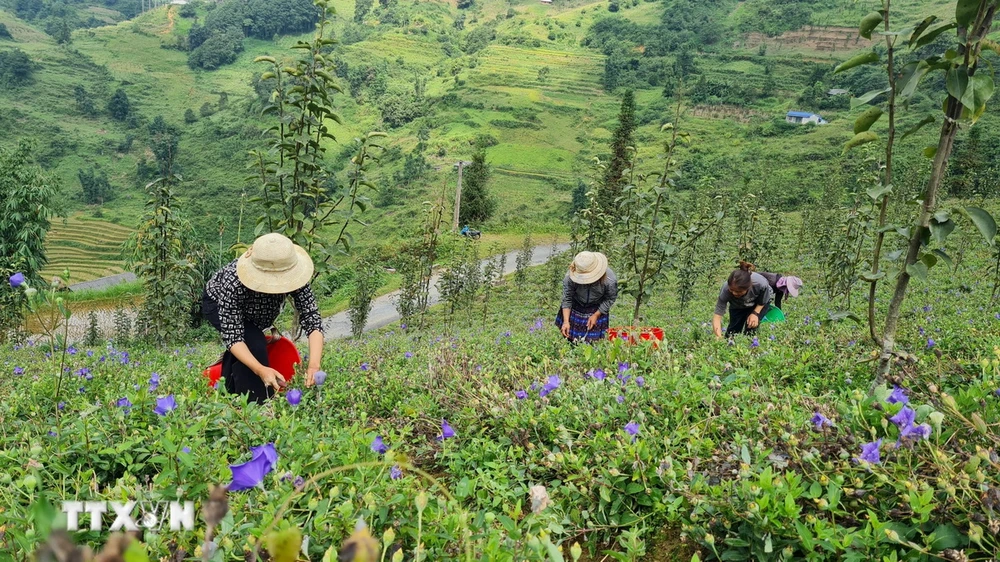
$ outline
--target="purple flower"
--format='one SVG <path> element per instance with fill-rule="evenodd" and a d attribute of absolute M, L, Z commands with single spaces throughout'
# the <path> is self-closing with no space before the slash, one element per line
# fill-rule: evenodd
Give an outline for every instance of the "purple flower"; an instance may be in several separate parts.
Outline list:
<path fill-rule="evenodd" d="M 93 350 L 89 350 L 86 352 L 86 356 L 89 357 L 93 357 L 94 353 L 94 351 Z"/>
<path fill-rule="evenodd" d="M 758 337 L 755 336 L 752 340 L 750 347 L 755 348 L 759 347 L 759 341 Z"/>
<path fill-rule="evenodd" d="M 17 272 L 9 277 L 9 283 L 12 288 L 17 288 L 24 284 L 25 280 L 25 276 L 21 272 Z"/>
<path fill-rule="evenodd" d="M 1000 389 L 998 389 L 994 391 L 994 394 L 998 397 L 1000 397 Z"/>
<path fill-rule="evenodd" d="M 398 465 L 393 465 L 390 470 L 390 478 L 393 480 L 399 480 L 402 476 L 402 471 Z"/>
<path fill-rule="evenodd" d="M 158 399 L 157 397 L 154 413 L 160 416 L 163 416 L 177 408 L 177 405 L 173 394 Z"/>
<path fill-rule="evenodd" d="M 924 336 L 925 335 L 925 331 L 922 327 L 918 327 L 918 332 L 920 336 Z"/>
<path fill-rule="evenodd" d="M 876 441 L 862 445 L 862 451 L 860 456 L 856 460 L 860 462 L 865 462 L 873 464 L 878 464 L 881 462 L 879 450 L 882 442 L 882 438 Z"/>
<path fill-rule="evenodd" d="M 891 421 L 898 426 L 901 430 L 912 425 L 915 420 L 915 411 L 907 406 L 904 406 L 898 413 L 890 418 Z"/>
<path fill-rule="evenodd" d="M 317 386 L 322 386 L 325 382 L 327 375 L 324 371 L 317 371 L 314 375 L 314 381 Z"/>
<path fill-rule="evenodd" d="M 277 454 L 272 443 L 250 449 L 252 453 L 252 460 L 236 465 L 229 465 L 234 479 L 228 487 L 228 491 L 239 491 L 257 487 L 262 483 L 265 476 L 272 471 L 277 459 Z"/>
<path fill-rule="evenodd" d="M 186 446 L 181 449 L 181 452 L 188 454 L 190 454 L 191 450 L 190 447 Z"/>
<path fill-rule="evenodd" d="M 149 392 L 154 392 L 158 387 L 160 382 L 158 373 L 153 372 L 151 375 L 149 382 Z"/>
<path fill-rule="evenodd" d="M 383 455 L 388 452 L 389 448 L 383 441 L 382 436 L 376 436 L 370 446 L 371 450 L 376 454 Z"/>
<path fill-rule="evenodd" d="M 908 439 L 912 439 L 916 440 L 929 438 L 931 431 L 931 427 L 926 423 L 915 426 L 911 424 L 903 428 L 900 435 L 900 440 Z"/>
<path fill-rule="evenodd" d="M 619 362 L 618 367 L 618 369 L 619 373 L 623 373 L 628 370 L 629 370 L 630 366 L 629 363 L 625 362 Z"/>
<path fill-rule="evenodd" d="M 922 310 L 926 313 L 930 312 L 932 309 L 933 308 L 929 305 L 925 305 Z"/>
<path fill-rule="evenodd" d="M 291 471 L 287 471 L 279 478 L 279 482 L 282 483 L 292 480 L 294 475 Z"/>
<path fill-rule="evenodd" d="M 407 351 L 404 355 L 405 359 L 409 359 L 413 357 L 413 353 L 409 351 Z"/>
<path fill-rule="evenodd" d="M 640 387 L 644 387 L 645 383 L 644 377 L 640 376 L 637 376 L 635 380 L 636 384 Z"/>
<path fill-rule="evenodd" d="M 272 465 L 276 464 L 278 457 L 273 443 L 269 443 L 255 447 L 251 447 L 252 459 L 261 456 L 265 457 Z"/>
<path fill-rule="evenodd" d="M 117 407 L 120 407 L 129 408 L 133 405 L 129 400 L 127 397 L 123 397 L 119 399 L 118 399 L 116 403 Z"/>
<path fill-rule="evenodd" d="M 622 395 L 618 395 L 616 398 L 617 403 L 619 404 L 623 404 L 625 400 L 625 397 Z"/>
<path fill-rule="evenodd" d="M 606 372 L 602 369 L 599 368 L 592 371 L 592 377 L 596 379 L 597 380 L 601 381 L 605 380 L 606 376 Z"/>
<path fill-rule="evenodd" d="M 78 392 L 78 393 L 82 394 L 86 391 L 84 387 L 79 387 Z"/>
<path fill-rule="evenodd" d="M 832 421 L 822 414 L 816 411 L 810 421 L 815 425 L 817 430 L 821 430 L 825 426 L 833 426 Z"/>
<path fill-rule="evenodd" d="M 370 365 L 366 362 L 365 362 L 360 365 L 360 369 L 363 371 L 367 371 L 370 369 Z"/>
<path fill-rule="evenodd" d="M 65 408 L 66 404 L 64 401 L 60 401 L 57 406 L 58 410 L 62 410 Z"/>
<path fill-rule="evenodd" d="M 69 346 L 66 351 L 68 355 L 74 356 L 78 353 L 77 349 L 73 346 Z"/>
<path fill-rule="evenodd" d="M 128 352 L 126 351 L 122 351 L 119 357 L 120 363 L 124 365 L 128 365 L 130 360 L 130 357 Z"/>
<path fill-rule="evenodd" d="M 445 439 L 452 438 L 456 436 L 456 434 L 452 427 L 449 424 L 446 419 L 442 419 L 442 425 L 441 423 L 442 431 L 442 435 L 438 436 L 436 440 L 441 441 Z"/>
<path fill-rule="evenodd" d="M 933 348 L 936 344 L 935 340 L 931 339 L 933 338 L 928 338 L 926 346 L 928 349 Z"/>
<path fill-rule="evenodd" d="M 297 476 L 293 482 L 293 486 L 297 488 L 301 488 L 304 485 L 305 481 L 303 477 L 301 476 Z"/>
<path fill-rule="evenodd" d="M 292 406 L 297 406 L 301 402 L 302 392 L 298 389 L 293 389 L 288 392 L 287 399 L 288 403 Z"/>
<path fill-rule="evenodd" d="M 626 433 L 632 436 L 632 441 L 633 443 L 636 439 L 640 429 L 638 422 L 632 421 L 625 425 L 624 429 Z"/>
<path fill-rule="evenodd" d="M 539 393 L 539 397 L 544 397 L 559 387 L 561 383 L 561 378 L 557 375 L 552 375 L 548 377 L 546 384 L 542 388 Z"/>
<path fill-rule="evenodd" d="M 19 366 L 15 366 L 13 370 L 13 374 L 16 376 L 20 376 L 24 374 L 25 370 L 21 367 Z"/>
<path fill-rule="evenodd" d="M 51 430 L 49 431 L 48 432 L 48 436 L 52 437 L 56 437 L 57 435 L 57 433 Z"/>
<path fill-rule="evenodd" d="M 900 403 L 905 404 L 909 402 L 909 399 L 904 390 L 900 387 L 897 384 L 890 395 L 886 400 L 886 402 L 891 404 Z"/>
<path fill-rule="evenodd" d="M 528 396 L 527 392 L 524 390 L 519 390 L 515 392 L 515 397 L 519 400 L 525 400 Z"/>

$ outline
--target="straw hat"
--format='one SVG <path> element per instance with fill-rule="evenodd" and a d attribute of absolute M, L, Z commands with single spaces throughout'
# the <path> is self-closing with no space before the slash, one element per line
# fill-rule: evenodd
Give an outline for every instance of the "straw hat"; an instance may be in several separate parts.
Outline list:
<path fill-rule="evenodd" d="M 608 262 L 607 257 L 602 253 L 585 251 L 577 254 L 569 268 L 569 275 L 571 280 L 575 283 L 582 285 L 590 284 L 598 281 L 604 276 L 608 268 Z"/>
<path fill-rule="evenodd" d="M 252 291 L 269 294 L 283 294 L 292 292 L 301 288 L 308 284 L 314 271 L 314 264 L 306 251 L 281 234 L 274 233 L 261 236 L 237 261 L 237 274 L 240 281 Z"/>

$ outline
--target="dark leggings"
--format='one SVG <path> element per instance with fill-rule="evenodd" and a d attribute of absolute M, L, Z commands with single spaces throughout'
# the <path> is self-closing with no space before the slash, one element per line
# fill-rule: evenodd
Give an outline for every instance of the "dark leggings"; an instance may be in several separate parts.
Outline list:
<path fill-rule="evenodd" d="M 230 393 L 246 395 L 249 400 L 261 404 L 274 395 L 274 388 L 265 385 L 262 379 L 236 358 L 228 349 L 223 356 L 222 371 L 226 390 Z M 269 366 L 267 351 L 267 344 L 264 333 L 250 322 L 245 322 L 243 340 L 254 357 L 264 366 Z M 217 330 L 221 331 L 221 323 L 218 313 L 218 304 L 207 295 L 203 293 L 202 304 L 202 313 L 205 319 Z"/>
<path fill-rule="evenodd" d="M 726 331 L 726 336 L 737 334 L 746 334 L 751 335 L 756 332 L 756 328 L 748 328 L 746 324 L 747 319 L 753 311 L 755 307 L 745 308 L 734 308 L 730 307 L 729 313 L 730 317 L 730 321 Z M 769 311 L 770 306 L 769 304 L 763 308 L 758 316 L 758 320 L 762 319 Z"/>

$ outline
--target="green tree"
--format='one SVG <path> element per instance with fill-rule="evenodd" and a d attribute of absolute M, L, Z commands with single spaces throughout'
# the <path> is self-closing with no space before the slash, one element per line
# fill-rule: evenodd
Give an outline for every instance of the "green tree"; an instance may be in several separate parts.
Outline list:
<path fill-rule="evenodd" d="M 76 85 L 74 88 L 74 97 L 76 105 L 79 111 L 85 115 L 92 116 L 96 114 L 96 109 L 94 105 L 93 100 L 82 85 Z"/>
<path fill-rule="evenodd" d="M 349 316 L 351 323 L 353 337 L 359 337 L 363 334 L 372 305 L 373 300 L 382 284 L 385 276 L 384 265 L 384 257 L 378 247 L 365 251 L 358 260 L 355 267 L 356 271 L 354 282 L 354 291 L 351 296 L 349 306 Z"/>
<path fill-rule="evenodd" d="M 70 44 L 72 40 L 71 28 L 66 20 L 62 20 L 58 25 L 54 36 L 58 44 Z"/>
<path fill-rule="evenodd" d="M 194 111 L 190 108 L 187 108 L 184 114 L 184 119 L 185 123 L 190 124 L 197 122 L 198 118 Z"/>
<path fill-rule="evenodd" d="M 356 0 L 353 19 L 358 23 L 362 23 L 374 4 L 374 0 Z"/>
<path fill-rule="evenodd" d="M 463 169 L 462 191 L 460 213 L 460 223 L 465 224 L 469 223 L 480 224 L 491 218 L 497 208 L 498 202 L 491 194 L 488 186 L 492 173 L 491 166 L 487 163 L 485 151 L 479 149 L 473 156 L 472 162 Z"/>
<path fill-rule="evenodd" d="M 373 186 L 367 175 L 371 163 L 373 149 L 382 147 L 376 143 L 385 133 L 372 132 L 359 139 L 345 182 L 339 184 L 326 160 L 326 144 L 335 138 L 329 125 L 342 120 L 335 112 L 334 93 L 340 90 L 334 80 L 334 58 L 323 55 L 332 41 L 325 36 L 331 31 L 334 10 L 329 0 L 316 0 L 324 15 L 312 40 L 297 46 L 298 59 L 290 63 L 269 56 L 259 57 L 257 61 L 268 65 L 269 69 L 261 76 L 262 80 L 274 79 L 274 93 L 262 113 L 275 122 L 268 130 L 270 140 L 268 149 L 252 151 L 253 168 L 262 188 L 260 196 L 252 199 L 265 208 L 256 225 L 256 232 L 279 232 L 290 238 L 313 256 L 317 274 L 322 275 L 338 244 L 349 250 L 351 240 L 346 228 L 359 221 L 357 215 L 366 209 L 367 199 L 361 189 Z"/>
<path fill-rule="evenodd" d="M 145 212 L 127 246 L 128 263 L 143 283 L 145 296 L 143 307 L 141 333 L 148 341 L 164 345 L 182 338 L 187 326 L 188 312 L 195 301 L 200 280 L 196 274 L 201 252 L 196 251 L 184 234 L 188 227 L 179 214 L 174 188 L 183 179 L 172 171 L 173 152 L 160 166 L 166 173 L 147 185 L 148 199 Z"/>
<path fill-rule="evenodd" d="M 31 83 L 33 73 L 35 66 L 25 52 L 19 49 L 14 49 L 10 51 L 0 52 L 0 86 L 13 88 Z"/>
<path fill-rule="evenodd" d="M 5 280 L 11 274 L 18 271 L 34 281 L 39 279 L 39 273 L 46 263 L 45 240 L 54 211 L 53 206 L 55 190 L 32 160 L 33 148 L 26 142 L 22 141 L 10 149 L 0 148 L 0 210 L 0 268 Z M 0 288 L 0 341 L 9 330 L 17 327 L 20 323 L 23 292 L 12 290 L 5 282 Z"/>
<path fill-rule="evenodd" d="M 13 40 L 13 37 L 7 27 L 4 23 L 0 23 L 0 39 Z"/>
<path fill-rule="evenodd" d="M 165 177 L 169 175 L 174 166 L 179 143 L 179 132 L 177 128 L 166 123 L 162 116 L 157 116 L 149 126 L 149 146 L 156 159 L 159 175 Z"/>
<path fill-rule="evenodd" d="M 631 165 L 631 152 L 634 146 L 634 134 L 637 126 L 635 112 L 635 102 L 634 93 L 630 90 L 624 93 L 618 118 L 618 124 L 613 135 L 611 147 L 611 157 L 604 170 L 603 179 L 598 200 L 601 212 L 614 216 L 617 210 L 617 198 L 621 195 L 623 176 L 625 172 Z"/>
<path fill-rule="evenodd" d="M 115 119 L 119 121 L 125 121 L 129 116 L 132 110 L 130 102 L 126 93 L 123 88 L 118 88 L 108 102 L 107 109 L 110 115 Z"/>
<path fill-rule="evenodd" d="M 94 168 L 89 170 L 79 169 L 78 176 L 82 189 L 84 202 L 88 204 L 101 204 L 113 198 L 113 189 L 106 174 Z"/>

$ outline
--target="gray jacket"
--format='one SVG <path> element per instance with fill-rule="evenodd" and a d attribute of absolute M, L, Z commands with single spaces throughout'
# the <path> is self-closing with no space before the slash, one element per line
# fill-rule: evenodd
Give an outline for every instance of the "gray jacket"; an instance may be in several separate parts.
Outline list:
<path fill-rule="evenodd" d="M 618 280 L 612 269 L 608 268 L 603 279 L 591 284 L 583 285 L 575 283 L 571 280 L 569 274 L 566 275 L 563 282 L 564 288 L 561 309 L 579 309 L 583 307 L 591 307 L 599 304 L 598 310 L 605 316 L 609 314 L 610 309 L 616 301 L 618 292 Z"/>
<path fill-rule="evenodd" d="M 773 297 L 773 291 L 767 279 L 759 273 L 751 273 L 751 279 L 752 285 L 746 294 L 739 298 L 734 297 L 730 291 L 728 286 L 728 282 L 724 282 L 715 308 L 715 314 L 722 316 L 726 313 L 726 305 L 728 304 L 729 308 L 742 309 L 751 308 L 770 303 Z"/>

